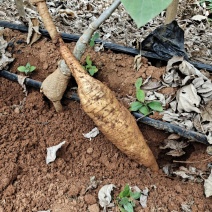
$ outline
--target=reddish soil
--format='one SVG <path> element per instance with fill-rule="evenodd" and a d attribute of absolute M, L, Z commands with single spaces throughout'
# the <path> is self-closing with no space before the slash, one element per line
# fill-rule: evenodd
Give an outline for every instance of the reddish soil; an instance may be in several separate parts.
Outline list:
<path fill-rule="evenodd" d="M 159 173 L 155 173 L 131 160 L 119 150 L 101 134 L 91 140 L 84 138 L 82 134 L 88 132 L 95 127 L 94 123 L 82 110 L 79 103 L 65 99 L 61 102 L 64 106 L 64 112 L 56 113 L 52 105 L 39 91 L 29 87 L 25 103 L 23 90 L 19 84 L 0 78 L 0 180 L 0 212 L 23 211 L 33 211 L 50 210 L 54 212 L 61 211 L 66 212 L 70 211 L 97 212 L 103 210 L 99 207 L 97 193 L 103 185 L 112 183 L 116 185 L 114 192 L 114 199 L 127 183 L 131 186 L 137 185 L 141 190 L 148 186 L 150 191 L 146 210 L 137 204 L 135 211 L 186 211 L 181 208 L 181 204 L 190 205 L 190 211 L 201 211 L 207 212 L 212 211 L 212 199 L 204 197 L 203 183 L 182 180 L 178 177 L 167 177 L 161 169 L 167 164 L 173 164 L 173 158 L 166 156 L 164 151 L 159 150 L 159 146 L 169 134 L 142 124 L 138 125 L 158 161 L 160 168 Z M 123 100 L 128 96 L 134 96 L 134 81 L 141 76 L 145 78 L 153 73 L 153 78 L 159 79 L 165 68 L 157 68 L 148 64 L 146 59 L 143 59 L 143 65 L 137 73 L 133 68 L 133 57 L 122 54 L 116 54 L 110 51 L 94 53 L 90 48 L 82 59 L 82 64 L 88 54 L 99 70 L 96 77 L 112 89 L 119 100 Z M 31 78 L 41 81 L 56 69 L 60 57 L 59 53 L 49 39 L 44 38 L 31 46 L 16 41 L 26 41 L 26 34 L 5 29 L 5 38 L 9 41 L 14 42 L 14 46 L 8 49 L 15 59 L 10 70 L 15 74 L 18 66 L 28 63 L 37 67 L 35 72 L 31 74 Z M 191 165 L 204 171 L 209 161 L 201 161 L 209 156 L 205 153 L 206 146 L 194 143 L 189 146 L 186 156 L 177 160 L 200 161 Z M 47 165 L 45 161 L 46 155 L 46 148 L 58 144 L 64 140 L 66 141 L 65 145 L 58 151 L 56 160 Z M 97 184 L 96 188 L 86 190 L 90 184 L 90 179 L 94 175 Z M 77 86 L 72 78 L 70 82 L 70 87 Z M 71 43 L 69 48 L 73 49 L 75 44 Z M 119 211 L 116 207 L 110 211 Z M 191 164 L 183 164 L 186 168 Z"/>

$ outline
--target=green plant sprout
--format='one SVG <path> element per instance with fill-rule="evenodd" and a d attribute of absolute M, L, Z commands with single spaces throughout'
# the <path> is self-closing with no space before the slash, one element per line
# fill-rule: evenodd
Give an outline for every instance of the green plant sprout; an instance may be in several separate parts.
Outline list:
<path fill-rule="evenodd" d="M 26 66 L 19 66 L 17 69 L 18 71 L 26 73 L 24 74 L 27 75 L 28 75 L 36 69 L 36 67 L 35 66 L 31 66 L 30 63 L 27 63 Z"/>
<path fill-rule="evenodd" d="M 86 71 L 92 76 L 97 72 L 98 72 L 98 71 L 97 67 L 92 65 L 92 62 L 89 56 L 87 56 L 86 59 L 86 64 L 87 65 L 83 66 Z"/>
<path fill-rule="evenodd" d="M 90 40 L 89 46 L 90 45 L 92 48 L 95 44 L 95 40 L 99 38 L 99 33 L 94 33 L 94 34 Z"/>
<path fill-rule="evenodd" d="M 139 199 L 141 195 L 141 192 L 132 192 L 128 184 L 124 187 L 123 192 L 122 190 L 117 198 L 117 203 L 120 211 L 123 212 L 134 212 L 134 209 L 133 209 L 135 206 L 135 200 Z"/>
<path fill-rule="evenodd" d="M 153 111 L 157 111 L 159 112 L 163 111 L 163 108 L 161 103 L 157 101 L 153 101 L 147 102 L 145 100 L 145 92 L 139 88 L 142 86 L 142 78 L 138 78 L 135 83 L 136 91 L 136 97 L 137 101 L 131 103 L 129 110 L 132 111 L 138 111 L 144 115 L 146 116 L 153 112 Z"/>

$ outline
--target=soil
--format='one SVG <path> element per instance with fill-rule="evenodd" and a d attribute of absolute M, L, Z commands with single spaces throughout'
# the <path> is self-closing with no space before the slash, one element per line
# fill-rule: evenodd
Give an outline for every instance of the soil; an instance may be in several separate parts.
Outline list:
<path fill-rule="evenodd" d="M 212 198 L 205 198 L 204 193 L 203 183 L 184 180 L 178 177 L 167 177 L 162 170 L 165 165 L 174 163 L 175 158 L 168 156 L 159 147 L 163 141 L 169 134 L 146 125 L 138 123 L 139 127 L 156 158 L 160 167 L 160 171 L 155 173 L 131 160 L 106 139 L 102 133 L 90 140 L 83 137 L 83 133 L 87 133 L 95 127 L 94 123 L 82 110 L 79 103 L 65 98 L 62 102 L 65 111 L 57 114 L 52 105 L 39 91 L 29 87 L 27 97 L 23 92 L 22 87 L 17 83 L 0 78 L 0 128 L 0 212 L 23 211 L 35 211 L 50 210 L 54 212 L 63 211 L 86 211 L 95 212 L 102 211 L 98 203 L 98 191 L 103 185 L 113 183 L 116 187 L 113 194 L 114 200 L 127 183 L 131 186 L 137 186 L 141 189 L 148 188 L 150 192 L 148 197 L 147 208 L 143 209 L 137 203 L 135 212 L 144 211 L 202 211 L 207 212 L 212 211 Z M 84 55 L 81 61 L 83 65 L 86 55 L 89 55 L 93 62 L 100 70 L 95 77 L 103 82 L 115 93 L 116 97 L 128 107 L 130 97 L 135 97 L 134 81 L 140 76 L 145 78 L 152 74 L 153 78 L 158 79 L 166 68 L 159 68 L 152 65 L 144 57 L 142 66 L 137 73 L 133 68 L 134 58 L 127 55 L 114 53 L 110 51 L 95 52 L 90 47 Z M 60 54 L 48 38 L 43 38 L 31 46 L 26 45 L 26 34 L 6 29 L 4 34 L 7 41 L 12 43 L 8 49 L 15 59 L 10 68 L 10 72 L 17 73 L 17 67 L 29 63 L 36 66 L 36 71 L 29 76 L 33 79 L 41 81 L 56 69 Z M 182 165 L 186 167 L 193 166 L 205 172 L 209 161 L 203 160 L 209 157 L 206 152 L 206 146 L 192 142 L 186 150 L 186 155 L 176 160 L 199 161 L 193 164 L 176 164 L 176 166 Z M 46 148 L 57 144 L 65 140 L 65 144 L 57 153 L 57 157 L 55 161 L 47 165 L 45 161 L 46 155 Z M 69 88 L 76 86 L 75 80 L 71 78 Z M 73 50 L 75 43 L 71 43 L 67 45 Z M 119 211 L 115 206 L 109 211 Z M 182 204 L 186 205 L 188 209 L 183 209 Z M 95 177 L 93 185 L 91 177 Z M 171 88 L 169 92 L 173 92 Z"/>

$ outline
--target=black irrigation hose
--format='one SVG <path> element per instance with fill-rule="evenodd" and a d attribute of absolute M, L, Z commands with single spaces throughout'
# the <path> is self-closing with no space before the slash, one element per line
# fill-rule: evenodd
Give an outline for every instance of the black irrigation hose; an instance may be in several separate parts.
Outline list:
<path fill-rule="evenodd" d="M 193 131 L 187 130 L 176 125 L 171 124 L 166 122 L 161 121 L 152 119 L 148 117 L 144 117 L 140 114 L 135 112 L 132 113 L 138 121 L 143 123 L 154 127 L 158 129 L 167 131 L 171 133 L 175 133 L 186 138 L 199 142 L 204 144 L 209 145 L 209 144 L 205 135 Z M 3 70 L 1 71 L 0 72 L 0 76 L 1 76 L 12 81 L 18 82 L 18 75 L 15 74 L 4 70 Z M 41 87 L 41 82 L 33 80 L 29 78 L 26 78 L 25 83 L 26 85 L 31 86 L 38 89 Z M 74 94 L 69 98 L 77 101 L 79 101 L 79 97 L 75 94 Z"/>
<path fill-rule="evenodd" d="M 103 40 L 98 39 L 94 42 L 97 43 L 103 43 L 104 47 L 104 48 L 112 50 L 116 52 L 123 53 L 131 55 L 136 55 L 140 54 L 145 57 L 159 60 L 166 61 L 166 59 L 162 58 L 158 55 L 152 52 L 145 51 L 136 49 L 135 48 L 127 47 L 116 44 L 109 42 L 107 42 Z M 13 24 L 9 22 L 4 21 L 0 21 L 0 27 L 3 27 L 21 31 L 22 32 L 28 32 L 28 27 L 24 26 L 26 25 Z M 65 33 L 61 33 L 61 35 L 64 41 L 67 42 L 76 42 L 79 38 L 81 36 L 77 35 L 69 34 Z M 195 61 L 192 61 L 188 60 L 188 62 L 189 62 L 195 66 L 196 68 L 203 69 L 208 70 L 206 71 L 212 72 L 212 65 L 200 63 Z M 48 34 L 47 30 L 42 29 L 38 30 L 40 31 L 42 35 L 49 37 L 49 32 Z"/>
<path fill-rule="evenodd" d="M 1 76 L 12 81 L 17 82 L 18 82 L 18 75 L 10 72 L 8 71 L 3 70 L 1 71 L 0 69 L 0 76 Z M 24 82 L 27 86 L 30 86 L 38 89 L 40 88 L 42 83 L 38 81 L 28 78 L 26 78 Z"/>

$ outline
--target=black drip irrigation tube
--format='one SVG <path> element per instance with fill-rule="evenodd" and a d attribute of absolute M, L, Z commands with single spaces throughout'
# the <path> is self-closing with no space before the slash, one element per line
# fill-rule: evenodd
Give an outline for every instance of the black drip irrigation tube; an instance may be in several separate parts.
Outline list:
<path fill-rule="evenodd" d="M 140 54 L 145 57 L 153 59 L 157 59 L 163 61 L 167 61 L 167 59 L 163 58 L 155 53 L 147 51 L 135 49 L 136 48 L 127 47 L 109 42 L 107 42 L 103 40 L 98 39 L 94 41 L 96 42 L 94 43 L 102 43 L 104 47 L 104 48 L 112 50 L 115 52 L 128 54 L 129 55 L 135 55 L 133 56 Z M 11 23 L 6 21 L 0 21 L 0 27 L 2 27 L 9 28 L 14 30 L 18 30 L 22 32 L 28 32 L 28 27 L 24 25 L 16 24 Z M 61 36 L 65 42 L 76 42 L 79 38 L 81 36 L 77 35 L 70 34 L 64 33 L 60 33 Z M 187 60 L 189 63 L 193 64 L 196 68 L 200 69 L 204 69 L 210 72 L 212 72 L 212 65 L 200 63 L 199 62 Z M 50 37 L 48 32 L 44 29 L 39 29 L 40 33 L 45 36 Z"/>
<path fill-rule="evenodd" d="M 209 145 L 208 141 L 206 136 L 200 133 L 188 130 L 187 130 L 176 125 L 175 125 L 165 122 L 149 118 L 150 117 L 145 117 L 138 113 L 134 112 L 132 113 L 137 120 L 138 121 L 143 123 L 154 127 L 155 128 L 160 130 L 164 130 L 171 133 L 175 133 L 190 140 L 196 141 L 203 144 L 208 145 Z M 15 74 L 8 71 L 3 70 L 1 71 L 0 72 L 0 76 L 12 81 L 17 82 L 18 82 L 18 75 Z M 31 78 L 27 78 L 25 79 L 25 83 L 27 86 L 31 86 L 37 89 L 40 89 L 42 83 L 38 81 L 30 79 Z M 79 101 L 79 98 L 77 94 L 74 94 L 70 97 L 65 97 L 76 101 Z"/>

